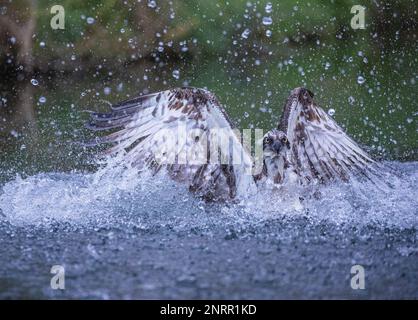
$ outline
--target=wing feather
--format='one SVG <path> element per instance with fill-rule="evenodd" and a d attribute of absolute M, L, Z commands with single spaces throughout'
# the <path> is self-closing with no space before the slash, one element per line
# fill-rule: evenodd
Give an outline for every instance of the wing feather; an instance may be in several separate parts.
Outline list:
<path fill-rule="evenodd" d="M 348 136 L 340 126 L 322 109 L 313 102 L 313 93 L 303 88 L 295 88 L 287 100 L 278 126 L 280 130 L 285 132 L 291 145 L 290 162 L 294 167 L 298 175 L 305 181 L 309 182 L 314 180 L 322 182 L 338 179 L 346 181 L 353 177 L 362 177 L 375 182 L 379 174 L 379 165 Z"/>
<path fill-rule="evenodd" d="M 114 144 L 106 152 L 110 154 L 123 154 L 123 164 L 141 168 L 151 167 L 156 173 L 164 167 L 173 179 L 187 183 L 191 191 L 195 192 L 209 200 L 227 200 L 254 190 L 255 185 L 251 172 L 253 162 L 251 156 L 242 145 L 239 137 L 234 133 L 232 123 L 214 95 L 207 90 L 192 88 L 179 88 L 141 96 L 112 106 L 110 113 L 103 113 L 91 112 L 87 128 L 96 131 L 117 129 L 116 131 L 95 139 L 91 144 L 95 145 L 105 143 Z M 217 161 L 213 162 L 210 156 L 217 147 L 221 154 Z M 210 132 L 215 129 L 222 129 L 226 136 L 225 140 L 223 135 L 214 137 Z M 178 131 L 181 126 L 185 131 Z M 228 159 L 225 164 L 221 159 Z"/>

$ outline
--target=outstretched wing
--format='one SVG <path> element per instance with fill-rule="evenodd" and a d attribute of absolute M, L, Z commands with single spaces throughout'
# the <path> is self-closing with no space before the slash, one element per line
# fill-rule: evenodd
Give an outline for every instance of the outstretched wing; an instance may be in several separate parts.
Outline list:
<path fill-rule="evenodd" d="M 354 142 L 332 118 L 321 108 L 314 103 L 313 98 L 313 93 L 303 88 L 296 88 L 291 93 L 286 102 L 279 124 L 279 130 L 286 133 L 291 146 L 291 155 L 289 160 L 294 167 L 299 177 L 305 182 L 309 182 L 315 180 L 322 182 L 326 182 L 338 178 L 347 181 L 353 176 L 360 176 L 371 179 L 377 175 L 377 171 L 375 170 L 376 162 Z"/>
<path fill-rule="evenodd" d="M 138 97 L 113 106 L 110 113 L 91 113 L 91 120 L 86 126 L 93 130 L 104 130 L 115 129 L 114 132 L 95 140 L 92 144 L 110 143 L 114 146 L 107 150 L 111 154 L 122 154 L 123 164 L 133 166 L 142 169 L 146 167 L 151 168 L 156 172 L 165 167 L 173 179 L 187 183 L 191 191 L 195 192 L 208 200 L 226 200 L 250 192 L 255 186 L 251 173 L 252 165 L 252 158 L 242 145 L 240 137 L 235 131 L 225 112 L 214 95 L 207 90 L 192 88 L 180 88 Z"/>

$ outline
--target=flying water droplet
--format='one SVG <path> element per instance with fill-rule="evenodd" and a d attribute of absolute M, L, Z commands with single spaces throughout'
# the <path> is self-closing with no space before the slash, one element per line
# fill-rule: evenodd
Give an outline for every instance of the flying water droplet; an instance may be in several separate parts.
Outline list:
<path fill-rule="evenodd" d="M 30 81 L 33 86 L 38 86 L 39 83 L 38 80 L 34 79 L 31 79 Z"/>
<path fill-rule="evenodd" d="M 267 13 L 271 13 L 273 9 L 272 3 L 270 2 L 268 2 L 265 7 L 265 12 Z"/>
<path fill-rule="evenodd" d="M 17 131 L 13 130 L 11 130 L 10 133 L 14 138 L 18 138 L 19 137 L 19 133 Z"/>
<path fill-rule="evenodd" d="M 148 2 L 148 7 L 152 8 L 156 8 L 157 6 L 157 5 L 156 1 L 152 0 L 151 0 L 149 1 Z"/>
<path fill-rule="evenodd" d="M 111 92 L 111 88 L 109 87 L 105 87 L 104 89 L 104 93 L 105 95 L 109 95 Z"/>
<path fill-rule="evenodd" d="M 263 25 L 269 26 L 270 25 L 274 22 L 273 21 L 271 17 L 263 17 L 262 21 Z"/>
<path fill-rule="evenodd" d="M 366 79 L 362 76 L 358 76 L 357 81 L 357 83 L 361 85 L 365 83 Z"/>
<path fill-rule="evenodd" d="M 95 20 L 93 17 L 87 17 L 86 21 L 87 21 L 88 24 L 94 24 Z"/>
<path fill-rule="evenodd" d="M 245 39 L 249 39 L 248 38 L 251 32 L 250 29 L 247 28 L 242 32 L 241 37 Z"/>
<path fill-rule="evenodd" d="M 328 110 L 328 115 L 333 116 L 335 115 L 335 109 L 332 108 Z"/>
<path fill-rule="evenodd" d="M 270 30 L 266 30 L 266 35 L 267 37 L 271 37 L 272 35 L 272 31 Z"/>
<path fill-rule="evenodd" d="M 180 71 L 178 70 L 174 70 L 172 74 L 175 79 L 179 79 L 180 77 Z"/>
<path fill-rule="evenodd" d="M 44 104 L 45 103 L 47 99 L 43 96 L 42 95 L 39 99 L 39 103 Z"/>

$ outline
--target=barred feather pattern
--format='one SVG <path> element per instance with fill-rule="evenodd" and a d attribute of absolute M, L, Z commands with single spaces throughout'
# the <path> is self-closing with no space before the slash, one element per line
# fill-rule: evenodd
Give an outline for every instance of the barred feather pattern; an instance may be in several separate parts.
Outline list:
<path fill-rule="evenodd" d="M 302 183 L 319 182 L 327 182 L 338 179 L 348 181 L 354 177 L 360 177 L 377 182 L 380 176 L 379 165 L 348 136 L 344 131 L 323 109 L 316 105 L 313 99 L 313 93 L 303 88 L 297 88 L 292 91 L 285 104 L 278 128 L 286 133 L 291 146 L 290 154 L 288 156 L 289 160 Z"/>
<path fill-rule="evenodd" d="M 142 169 L 146 167 L 158 172 L 164 167 L 173 179 L 188 184 L 190 190 L 207 200 L 230 200 L 238 196 L 254 192 L 255 184 L 251 174 L 252 158 L 242 145 L 240 140 L 233 130 L 234 128 L 226 113 L 215 96 L 207 90 L 194 88 L 179 88 L 141 96 L 112 106 L 110 113 L 98 113 L 92 112 L 90 122 L 86 125 L 89 129 L 97 131 L 115 129 L 114 132 L 92 141 L 92 145 L 107 143 L 114 144 L 106 152 L 110 154 L 123 154 L 124 165 L 128 165 Z M 210 129 L 224 129 L 228 138 L 213 142 Z M 219 152 L 220 159 L 213 161 L 209 159 L 210 152 Z M 185 128 L 185 138 L 178 133 L 178 128 Z M 227 161 L 220 161 L 222 156 L 234 158 Z M 211 145 L 215 146 L 220 150 L 211 150 Z M 208 159 L 200 159 L 202 155 Z"/>

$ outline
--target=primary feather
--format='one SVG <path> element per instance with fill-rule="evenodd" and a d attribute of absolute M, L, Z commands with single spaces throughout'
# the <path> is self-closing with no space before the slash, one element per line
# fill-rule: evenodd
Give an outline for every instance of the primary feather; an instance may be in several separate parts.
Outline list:
<path fill-rule="evenodd" d="M 142 168 L 146 166 L 153 168 L 156 172 L 163 168 L 167 169 L 171 177 L 176 180 L 188 183 L 190 190 L 209 200 L 226 200 L 252 191 L 255 185 L 251 175 L 252 159 L 241 143 L 240 137 L 235 134 L 233 125 L 215 96 L 207 90 L 192 88 L 180 88 L 143 96 L 112 106 L 111 113 L 92 113 L 88 128 L 98 130 L 118 129 L 117 131 L 94 141 L 93 144 L 108 143 L 114 143 L 113 147 L 107 151 L 112 154 L 123 153 L 124 164 Z"/>
<path fill-rule="evenodd" d="M 346 181 L 355 176 L 361 176 L 368 179 L 373 179 L 379 174 L 377 170 L 378 164 L 350 138 L 338 124 L 321 108 L 313 100 L 313 93 L 303 88 L 297 88 L 292 91 L 285 104 L 278 128 L 287 134 L 291 147 L 289 159 L 303 183 L 314 181 L 327 182 L 331 180 L 339 179 Z"/>

